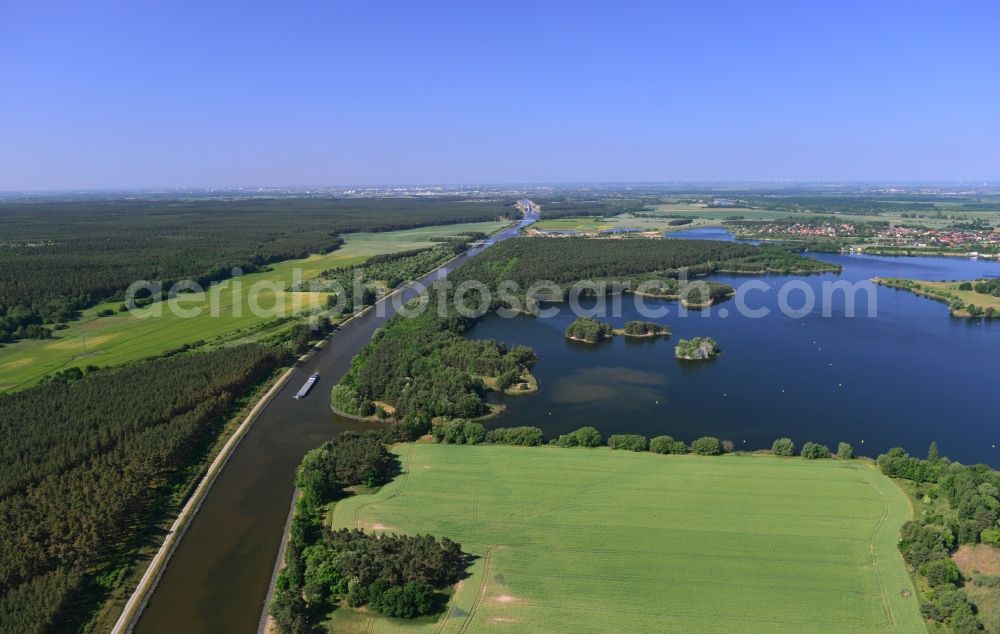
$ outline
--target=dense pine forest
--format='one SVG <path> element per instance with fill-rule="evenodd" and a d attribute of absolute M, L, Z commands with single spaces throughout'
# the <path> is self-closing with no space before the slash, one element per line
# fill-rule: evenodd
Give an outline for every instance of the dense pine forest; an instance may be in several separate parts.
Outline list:
<path fill-rule="evenodd" d="M 234 266 L 250 272 L 277 261 L 330 251 L 341 244 L 340 233 L 399 230 L 421 226 L 492 220 L 517 213 L 506 201 L 400 198 L 356 199 L 309 198 L 254 199 L 120 200 L 0 203 L 3 231 L 0 241 L 0 343 L 21 338 L 49 337 L 49 325 L 71 319 L 78 310 L 99 301 L 116 298 L 134 281 L 146 279 L 168 282 L 190 278 L 202 283 L 228 277 Z"/>
<path fill-rule="evenodd" d="M 457 284 L 467 280 L 478 280 L 495 289 L 503 280 L 513 280 L 523 289 L 538 281 L 549 280 L 561 285 L 587 280 L 639 281 L 653 277 L 676 278 L 683 267 L 691 276 L 719 271 L 756 273 L 773 272 L 815 272 L 840 269 L 836 266 L 820 262 L 779 246 L 760 246 L 708 240 L 630 239 L 571 238 L 525 238 L 501 242 L 456 271 L 450 278 Z"/>
<path fill-rule="evenodd" d="M 90 613 L 125 574 L 130 563 L 128 554 L 157 520 L 174 493 L 185 486 L 197 464 L 214 441 L 240 400 L 288 360 L 284 348 L 245 345 L 211 352 L 158 358 L 113 369 L 94 371 L 74 381 L 55 380 L 24 391 L 0 397 L 0 524 L 5 532 L 0 548 L 0 632 L 9 633 L 68 631 L 85 624 Z"/>
<path fill-rule="evenodd" d="M 640 197 L 636 196 L 628 197 L 604 196 L 592 198 L 586 198 L 559 196 L 551 197 L 535 197 L 535 202 L 542 206 L 544 215 L 547 219 L 577 216 L 597 216 L 608 217 L 626 213 L 636 213 L 646 209 L 647 204 L 655 204 L 659 199 L 655 197 Z"/>

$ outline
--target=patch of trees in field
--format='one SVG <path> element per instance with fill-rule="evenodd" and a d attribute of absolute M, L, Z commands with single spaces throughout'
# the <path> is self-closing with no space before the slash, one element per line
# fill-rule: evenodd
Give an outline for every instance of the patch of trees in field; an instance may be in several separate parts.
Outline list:
<path fill-rule="evenodd" d="M 638 452 L 642 452 L 647 451 L 649 445 L 647 440 L 644 436 L 636 434 L 618 434 L 609 436 L 608 441 L 608 445 L 611 449 L 624 450 Z"/>
<path fill-rule="evenodd" d="M 343 529 L 338 531 L 325 531 L 321 542 L 306 551 L 306 596 L 313 601 L 319 598 L 343 597 L 352 608 L 367 605 L 375 613 L 398 618 L 413 618 L 437 611 L 444 603 L 434 590 L 457 582 L 464 571 L 468 559 L 459 544 L 445 537 L 437 539 L 429 535 L 376 535 L 356 530 Z M 327 589 L 330 597 L 321 597 Z"/>
<path fill-rule="evenodd" d="M 558 285 L 566 285 L 583 280 L 606 280 L 632 284 L 633 288 L 641 281 L 658 278 L 677 279 L 683 268 L 689 276 L 722 271 L 751 273 L 836 270 L 840 268 L 805 257 L 788 248 L 777 246 L 756 246 L 738 243 L 706 240 L 681 240 L 636 238 L 615 240 L 571 237 L 558 239 L 535 237 L 504 241 L 494 246 L 450 275 L 455 284 L 470 280 L 480 281 L 491 288 L 498 288 L 501 282 L 511 279 L 523 290 L 539 281 L 550 281 Z"/>
<path fill-rule="evenodd" d="M 613 336 L 614 330 L 610 323 L 602 323 L 594 319 L 586 317 L 579 317 L 568 326 L 565 331 L 565 336 L 571 339 L 583 341 L 591 343 L 597 343 L 609 339 Z"/>
<path fill-rule="evenodd" d="M 326 291 L 344 292 L 343 311 L 348 312 L 374 303 L 380 294 L 384 294 L 404 283 L 412 280 L 444 263 L 455 255 L 455 251 L 447 245 L 406 251 L 391 255 L 399 257 L 375 256 L 359 266 L 348 266 L 325 270 L 316 278 L 292 286 L 287 290 Z M 371 262 L 377 258 L 378 262 Z"/>
<path fill-rule="evenodd" d="M 990 295 L 1000 297 L 1000 278 L 992 278 L 994 279 L 980 281 L 975 283 L 971 289 L 959 289 L 962 290 L 975 290 L 977 293 Z"/>
<path fill-rule="evenodd" d="M 375 401 L 387 402 L 395 407 L 398 415 L 415 414 L 453 418 L 476 418 L 490 411 L 485 401 L 486 388 L 480 376 L 499 377 L 513 373 L 519 375 L 535 361 L 534 351 L 524 346 L 509 346 L 490 340 L 470 340 L 460 336 L 472 323 L 472 319 L 453 314 L 446 318 L 438 317 L 431 308 L 418 317 L 397 316 L 390 320 L 355 357 L 349 370 L 332 392 L 332 403 L 339 410 L 354 416 L 370 416 L 376 412 Z"/>
<path fill-rule="evenodd" d="M 937 502 L 934 509 L 940 512 L 922 514 L 920 519 L 906 523 L 902 528 L 899 548 L 907 564 L 926 580 L 932 591 L 920 609 L 925 618 L 944 625 L 949 631 L 963 634 L 980 631 L 980 624 L 965 592 L 959 585 L 964 580 L 949 555 L 960 545 L 981 543 L 1000 548 L 1000 473 L 983 464 L 967 466 L 940 456 L 936 442 L 931 444 L 926 460 L 912 456 L 900 448 L 894 448 L 877 458 L 877 462 L 884 475 L 916 482 L 914 497 L 926 504 Z"/>
<path fill-rule="evenodd" d="M 49 325 L 73 319 L 77 311 L 100 301 L 121 299 L 126 288 L 136 280 L 161 280 L 168 285 L 180 279 L 192 279 L 201 284 L 230 277 L 233 266 L 251 272 L 278 261 L 332 251 L 342 243 L 340 234 L 363 231 L 389 231 L 423 226 L 482 221 L 515 215 L 514 208 L 503 202 L 402 198 L 351 199 L 275 199 L 121 200 L 0 203 L 5 230 L 0 238 L 0 343 L 14 339 L 49 336 Z"/>
<path fill-rule="evenodd" d="M 649 449 L 652 453 L 663 454 L 685 454 L 688 450 L 687 445 L 682 441 L 676 440 L 672 437 L 668 435 L 660 435 L 650 439 L 649 445 Z"/>
<path fill-rule="evenodd" d="M 320 274 L 320 279 L 328 279 L 335 280 L 349 290 L 355 273 L 361 273 L 361 281 L 369 283 L 382 282 L 390 290 L 403 282 L 416 278 L 446 261 L 465 248 L 466 242 L 457 243 L 374 256 L 365 261 L 362 265 L 335 268 L 324 271 Z"/>
<path fill-rule="evenodd" d="M 343 308 L 345 312 L 374 303 L 378 296 L 391 291 L 404 283 L 409 282 L 440 266 L 468 248 L 470 243 L 485 234 L 474 232 L 454 239 L 440 240 L 441 244 L 431 247 L 373 256 L 360 265 L 339 267 L 323 271 L 318 278 L 309 280 L 289 288 L 289 290 L 343 290 L 346 294 Z M 355 297 L 355 282 L 359 285 L 359 296 Z"/>
<path fill-rule="evenodd" d="M 795 452 L 795 444 L 790 438 L 779 438 L 774 441 L 771 451 L 774 455 L 781 456 L 792 456 Z"/>
<path fill-rule="evenodd" d="M 446 538 L 436 538 L 429 535 L 378 535 L 350 529 L 332 530 L 323 520 L 328 504 L 343 495 L 345 488 L 358 485 L 377 486 L 386 483 L 398 468 L 395 458 L 386 448 L 385 443 L 397 440 L 413 440 L 428 429 L 428 420 L 410 417 L 381 432 L 373 431 L 362 434 L 346 432 L 307 454 L 296 471 L 296 485 L 300 492 L 291 526 L 284 567 L 278 576 L 269 609 L 280 632 L 296 634 L 310 632 L 326 613 L 344 604 L 354 607 L 366 606 L 372 612 L 396 618 L 413 618 L 439 611 L 445 600 L 439 590 L 458 581 L 469 563 L 459 544 Z"/>
<path fill-rule="evenodd" d="M 479 231 L 468 231 L 464 233 L 447 236 L 437 236 L 429 238 L 428 241 L 433 242 L 449 243 L 453 246 L 458 245 L 463 245 L 471 242 L 475 242 L 485 240 L 489 234 Z M 514 217 L 508 216 L 509 220 Z"/>
<path fill-rule="evenodd" d="M 806 442 L 801 449 L 800 455 L 806 459 L 821 459 L 830 458 L 832 454 L 829 448 L 825 445 L 813 442 Z M 771 453 L 777 456 L 792 456 L 796 454 L 796 447 L 794 443 L 790 438 L 777 438 L 772 445 Z M 853 448 L 850 444 L 843 442 L 839 442 L 836 454 L 837 459 L 848 460 L 854 458 Z"/>
<path fill-rule="evenodd" d="M 342 485 L 361 484 L 371 487 L 381 484 L 388 480 L 394 465 L 391 454 L 386 450 L 384 438 L 376 434 L 359 434 L 352 432 L 345 432 L 308 453 L 299 465 L 296 476 L 296 485 L 311 502 L 319 503 L 340 494 Z"/>
<path fill-rule="evenodd" d="M 505 427 L 493 429 L 487 432 L 485 442 L 493 444 L 531 446 L 537 446 L 542 444 L 544 437 L 542 430 L 540 428 L 528 426 L 517 426 L 515 427 Z"/>
<path fill-rule="evenodd" d="M 486 438 L 486 429 L 481 423 L 459 419 L 455 419 L 442 422 L 433 426 L 431 432 L 432 436 L 436 442 L 447 444 L 481 444 Z"/>
<path fill-rule="evenodd" d="M 0 621 L 4 631 L 35 632 L 75 629 L 128 568 L 114 558 L 129 551 L 131 542 L 152 523 L 176 487 L 184 486 L 190 476 L 184 470 L 197 462 L 214 441 L 238 401 L 288 360 L 284 349 L 247 345 L 210 352 L 160 358 L 88 374 L 74 381 L 58 380 L 0 398 L 0 507 L 4 536 L 0 543 Z"/>
<path fill-rule="evenodd" d="M 803 446 L 801 452 L 802 457 L 811 460 L 829 458 L 831 454 L 830 449 L 825 445 L 813 442 L 806 442 Z"/>
<path fill-rule="evenodd" d="M 602 439 L 600 432 L 595 428 L 591 426 L 585 426 L 571 432 L 559 436 L 551 443 L 558 446 L 565 447 L 596 447 L 601 445 Z"/>

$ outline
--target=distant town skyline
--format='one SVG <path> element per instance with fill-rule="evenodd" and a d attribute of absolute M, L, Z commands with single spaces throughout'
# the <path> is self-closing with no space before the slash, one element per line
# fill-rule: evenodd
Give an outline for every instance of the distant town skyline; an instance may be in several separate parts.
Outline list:
<path fill-rule="evenodd" d="M 124 2 L 62 3 L 45 9 L 20 1 L 8 7 L 0 27 L 0 65 L 5 77 L 0 109 L 0 191 L 211 188 L 622 183 L 994 183 L 1000 180 L 1000 41 L 992 31 L 1000 15 L 994 3 L 866 2 L 811 3 L 765 2 L 571 4 L 331 3 L 307 2 L 290 7 L 261 3 L 172 3 L 154 6 Z"/>

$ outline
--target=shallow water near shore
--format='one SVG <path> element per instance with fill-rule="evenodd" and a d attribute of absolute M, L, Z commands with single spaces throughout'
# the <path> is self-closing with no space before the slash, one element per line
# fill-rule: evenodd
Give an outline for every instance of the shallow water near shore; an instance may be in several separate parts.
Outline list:
<path fill-rule="evenodd" d="M 676 302 L 645 301 L 647 306 L 669 308 L 669 315 L 654 320 L 671 326 L 672 337 L 640 340 L 619 337 L 595 346 L 566 340 L 562 332 L 575 317 L 564 303 L 555 317 L 505 319 L 491 314 L 476 325 L 468 335 L 532 346 L 541 358 L 533 371 L 543 387 L 537 395 L 494 398 L 508 409 L 487 426 L 535 425 L 552 435 L 593 424 L 606 436 L 614 433 L 667 434 L 688 441 L 705 434 L 732 440 L 740 450 L 768 448 L 776 437 L 789 436 L 800 446 L 806 441 L 822 442 L 835 449 L 838 441 L 851 442 L 857 453 L 873 457 L 895 445 L 922 456 L 932 440 L 937 440 L 944 455 L 966 463 L 983 462 L 1000 468 L 1000 426 L 992 398 L 1000 348 L 1000 322 L 951 318 L 946 304 L 876 285 L 876 317 L 868 317 L 867 294 L 857 293 L 854 318 L 846 316 L 844 294 L 834 293 L 830 317 L 824 317 L 819 304 L 799 319 L 780 312 L 777 292 L 783 283 L 794 279 L 809 285 L 821 298 L 823 282 L 860 282 L 876 276 L 941 280 L 1000 276 L 999 262 L 945 257 L 886 257 L 816 253 L 818 259 L 842 265 L 843 273 L 806 276 L 712 276 L 707 279 L 737 286 L 750 281 L 767 283 L 767 287 L 746 292 L 746 305 L 771 310 L 763 319 L 742 316 L 732 301 L 681 317 Z M 717 340 L 723 352 L 716 360 L 698 363 L 676 361 L 672 352 L 677 339 L 708 335 Z M 618 328 L 631 319 L 643 319 L 630 295 L 623 298 L 621 315 L 600 317 Z M 674 238 L 732 239 L 731 235 L 718 228 L 673 233 Z M 800 307 L 802 293 L 791 293 L 788 303 Z"/>

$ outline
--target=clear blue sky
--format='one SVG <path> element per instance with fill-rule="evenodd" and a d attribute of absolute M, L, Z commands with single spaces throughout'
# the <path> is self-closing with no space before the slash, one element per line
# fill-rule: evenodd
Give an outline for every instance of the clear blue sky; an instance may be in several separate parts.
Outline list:
<path fill-rule="evenodd" d="M 1000 180 L 1000 4 L 993 2 L 487 2 L 187 2 L 183 0 L 50 3 L 10 0 L 0 20 L 0 190 L 120 187 L 582 181 L 767 180 Z"/>

